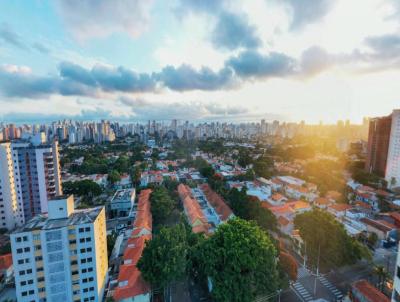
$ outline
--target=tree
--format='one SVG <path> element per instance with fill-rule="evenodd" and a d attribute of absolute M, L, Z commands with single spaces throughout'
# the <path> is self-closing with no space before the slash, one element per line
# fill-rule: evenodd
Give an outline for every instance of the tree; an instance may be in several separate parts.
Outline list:
<path fill-rule="evenodd" d="M 118 171 L 114 170 L 112 170 L 108 175 L 108 182 L 109 180 L 110 184 L 114 184 L 118 182 L 119 180 L 120 182 L 121 177 L 120 173 Z"/>
<path fill-rule="evenodd" d="M 113 232 L 109 235 L 107 235 L 107 245 L 108 257 L 110 257 L 115 244 L 117 238 L 117 234 L 114 232 Z"/>
<path fill-rule="evenodd" d="M 63 185 L 63 190 L 64 194 L 73 194 L 79 196 L 91 197 L 98 196 L 102 193 L 102 189 L 101 186 L 91 180 L 80 180 L 82 181 L 68 182 L 64 182 Z"/>
<path fill-rule="evenodd" d="M 362 258 L 369 258 L 370 254 L 366 247 L 356 240 L 348 235 L 342 224 L 341 224 L 330 214 L 315 208 L 314 210 L 301 214 L 297 215 L 294 220 L 295 227 L 299 229 L 301 237 L 305 243 L 307 258 L 311 266 L 316 268 L 318 261 L 322 268 L 329 269 L 351 264 Z"/>
<path fill-rule="evenodd" d="M 205 276 L 209 277 L 212 283 L 212 287 L 211 294 L 216 302 L 247 302 L 254 301 L 255 297 L 262 294 L 266 295 L 275 293 L 278 287 L 278 275 L 276 257 L 276 250 L 268 235 L 264 232 L 254 223 L 245 221 L 239 218 L 235 218 L 230 220 L 226 223 L 219 226 L 215 233 L 208 239 L 204 241 L 199 251 L 200 262 Z"/>
<path fill-rule="evenodd" d="M 279 256 L 280 264 L 282 268 L 286 273 L 291 281 L 297 281 L 298 267 L 297 263 L 293 256 L 286 252 L 281 251 Z"/>
<path fill-rule="evenodd" d="M 151 210 L 154 224 L 159 224 L 164 223 L 166 219 L 170 216 L 175 206 L 175 202 L 170 196 L 168 190 L 164 187 L 156 187 L 152 193 L 150 198 L 151 204 Z"/>
<path fill-rule="evenodd" d="M 142 274 L 143 278 L 152 285 L 153 288 L 165 289 L 171 282 L 179 280 L 185 275 L 187 264 L 187 254 L 188 248 L 185 227 L 181 224 L 167 228 L 162 228 L 159 233 L 151 241 L 147 241 L 141 257 L 137 265 Z"/>
<path fill-rule="evenodd" d="M 248 220 L 253 220 L 257 222 L 257 224 L 265 230 L 275 230 L 277 226 L 276 218 L 271 211 L 266 208 L 264 208 L 259 200 L 255 200 L 249 197 L 246 193 L 246 188 L 244 188 L 240 191 L 235 188 L 229 191 L 227 199 L 228 199 L 231 207 L 235 215 L 243 219 Z"/>
<path fill-rule="evenodd" d="M 367 240 L 370 247 L 374 247 L 376 244 L 378 240 L 378 237 L 376 233 L 372 232 L 371 232 L 368 237 Z"/>

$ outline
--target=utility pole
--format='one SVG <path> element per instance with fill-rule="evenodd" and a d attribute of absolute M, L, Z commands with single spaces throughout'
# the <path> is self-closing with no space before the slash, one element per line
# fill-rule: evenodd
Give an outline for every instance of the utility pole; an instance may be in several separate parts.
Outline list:
<path fill-rule="evenodd" d="M 316 291 L 317 279 L 319 276 L 319 270 L 320 254 L 320 244 L 319 242 L 318 254 L 317 267 L 315 279 L 314 284 L 314 298 L 316 295 Z"/>

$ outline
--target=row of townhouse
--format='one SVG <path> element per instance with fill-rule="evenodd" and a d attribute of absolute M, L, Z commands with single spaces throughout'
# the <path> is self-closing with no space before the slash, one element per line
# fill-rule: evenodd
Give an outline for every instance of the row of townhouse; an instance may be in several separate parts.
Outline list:
<path fill-rule="evenodd" d="M 124 302 L 149 302 L 151 298 L 151 289 L 149 284 L 143 279 L 139 270 L 136 266 L 141 256 L 145 246 L 146 241 L 151 240 L 152 236 L 152 220 L 150 199 L 151 189 L 141 190 L 138 200 L 134 221 L 132 228 L 126 231 L 124 241 L 121 245 L 123 251 L 122 262 L 119 267 L 117 288 L 110 290 L 109 294 L 115 301 Z"/>
<path fill-rule="evenodd" d="M 189 223 L 192 227 L 193 232 L 197 233 L 202 232 L 207 234 L 214 232 L 219 225 L 234 217 L 234 215 L 232 211 L 221 196 L 212 190 L 208 184 L 204 184 L 200 185 L 196 188 L 192 189 L 186 185 L 180 184 L 178 187 L 178 192 L 184 208 L 185 214 Z"/>

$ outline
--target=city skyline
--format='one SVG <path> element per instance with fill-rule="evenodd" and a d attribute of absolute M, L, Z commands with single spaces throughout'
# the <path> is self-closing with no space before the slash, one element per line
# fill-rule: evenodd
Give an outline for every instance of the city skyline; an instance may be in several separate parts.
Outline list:
<path fill-rule="evenodd" d="M 94 120 L 105 119 L 130 122 L 151 120 L 230 121 L 234 122 L 268 120 L 315 123 L 322 121 L 326 124 L 348 119 L 354 123 L 361 123 L 364 117 L 386 116 L 398 106 L 399 52 L 400 43 L 399 26 L 400 7 L 395 0 L 318 1 L 266 0 L 237 1 L 145 1 L 102 1 L 70 2 L 61 1 L 0 2 L 0 121 L 26 123 L 48 122 L 59 119 Z"/>

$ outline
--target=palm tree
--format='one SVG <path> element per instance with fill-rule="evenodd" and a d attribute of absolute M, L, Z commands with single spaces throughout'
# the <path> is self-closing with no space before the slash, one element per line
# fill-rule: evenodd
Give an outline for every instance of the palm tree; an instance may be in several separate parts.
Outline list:
<path fill-rule="evenodd" d="M 383 291 L 384 284 L 389 275 L 387 271 L 384 266 L 380 265 L 378 265 L 374 267 L 373 272 L 378 278 L 378 289 L 381 291 Z"/>

